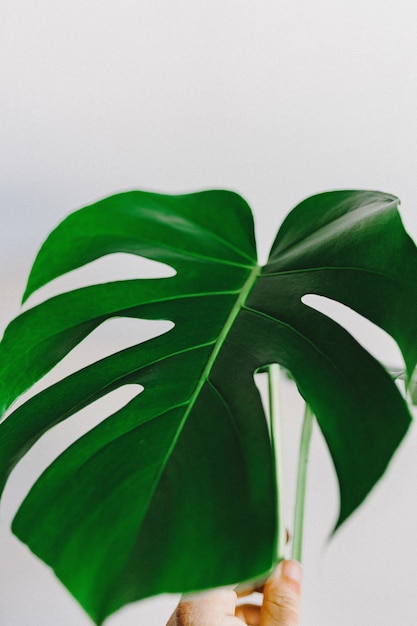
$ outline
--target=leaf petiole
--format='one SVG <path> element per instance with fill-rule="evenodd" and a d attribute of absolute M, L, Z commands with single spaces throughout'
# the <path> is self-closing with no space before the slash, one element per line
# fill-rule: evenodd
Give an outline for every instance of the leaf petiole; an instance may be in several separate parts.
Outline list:
<path fill-rule="evenodd" d="M 269 405 L 270 423 L 271 441 L 274 454 L 275 473 L 276 477 L 277 501 L 276 505 L 277 533 L 275 551 L 276 564 L 285 558 L 286 532 L 284 514 L 284 490 L 283 467 L 283 455 L 282 432 L 279 392 L 280 380 L 280 368 L 278 364 L 270 364 L 268 367 L 268 385 Z"/>
<path fill-rule="evenodd" d="M 307 470 L 311 438 L 314 420 L 314 415 L 308 404 L 306 404 L 302 429 L 299 454 L 297 482 L 294 516 L 294 526 L 293 530 L 294 534 L 292 548 L 292 559 L 301 562 L 302 558 L 303 527 L 307 476 Z"/>

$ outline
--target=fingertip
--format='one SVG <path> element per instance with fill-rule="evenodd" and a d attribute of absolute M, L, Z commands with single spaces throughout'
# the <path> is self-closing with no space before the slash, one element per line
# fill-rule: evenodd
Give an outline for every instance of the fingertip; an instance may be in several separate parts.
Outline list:
<path fill-rule="evenodd" d="M 302 578 L 302 566 L 298 561 L 294 560 L 286 560 L 281 563 L 281 575 L 294 582 L 301 584 Z"/>
<path fill-rule="evenodd" d="M 267 583 L 275 582 L 278 583 L 284 579 L 291 581 L 295 583 L 300 584 L 302 580 L 302 565 L 298 561 L 291 559 L 281 561 L 269 577 Z"/>

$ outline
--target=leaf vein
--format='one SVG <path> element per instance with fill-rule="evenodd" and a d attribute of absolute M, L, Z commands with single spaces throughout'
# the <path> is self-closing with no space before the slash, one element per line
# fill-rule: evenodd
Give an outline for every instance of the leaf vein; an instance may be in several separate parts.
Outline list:
<path fill-rule="evenodd" d="M 304 273 L 312 272 L 335 271 L 356 271 L 378 276 L 400 285 L 400 282 L 387 274 L 370 269 L 352 266 L 320 266 L 322 267 L 307 268 L 264 273 L 262 274 L 262 278 L 265 278 Z M 265 269 L 269 268 L 267 263 L 264 268 Z"/>
<path fill-rule="evenodd" d="M 344 378 L 342 373 L 340 369 L 329 356 L 325 353 L 309 338 L 291 325 L 263 312 L 248 306 L 244 306 L 243 308 L 248 311 L 265 318 L 269 320 L 278 325 L 283 326 L 287 328 L 295 334 L 300 337 L 312 347 L 321 357 L 327 361 L 342 379 Z M 319 313 L 324 318 L 328 319 L 323 314 Z"/>

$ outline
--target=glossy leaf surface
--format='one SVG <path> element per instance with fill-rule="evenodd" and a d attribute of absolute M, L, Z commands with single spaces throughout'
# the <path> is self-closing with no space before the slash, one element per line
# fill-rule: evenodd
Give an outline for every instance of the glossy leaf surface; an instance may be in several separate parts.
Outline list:
<path fill-rule="evenodd" d="M 166 263 L 176 270 L 175 277 L 121 281 L 81 288 L 52 298 L 20 315 L 6 330 L 0 349 L 0 400 L 3 410 L 103 322 L 114 317 L 173 320 L 175 326 L 168 333 L 98 361 L 46 389 L 12 412 L 0 425 L 0 468 L 3 485 L 15 464 L 45 431 L 114 389 L 133 382 L 144 386 L 143 392 L 72 445 L 42 475 L 24 501 L 13 523 L 13 531 L 51 567 L 98 624 L 125 603 L 161 592 L 185 591 L 241 581 L 262 574 L 272 566 L 276 535 L 274 462 L 267 424 L 253 376 L 258 367 L 277 362 L 289 370 L 316 415 L 334 462 L 340 488 L 340 524 L 359 506 L 384 471 L 411 422 L 408 408 L 388 372 L 338 324 L 300 301 L 305 294 L 318 294 L 340 301 L 382 327 L 399 343 L 410 376 L 417 361 L 417 256 L 415 246 L 402 227 L 395 197 L 377 192 L 333 192 L 312 197 L 296 207 L 282 224 L 265 268 L 257 265 L 251 210 L 239 196 L 229 192 L 214 191 L 180 196 L 133 192 L 113 196 L 70 215 L 48 238 L 35 261 L 25 297 L 56 277 L 109 253 L 126 252 Z"/>

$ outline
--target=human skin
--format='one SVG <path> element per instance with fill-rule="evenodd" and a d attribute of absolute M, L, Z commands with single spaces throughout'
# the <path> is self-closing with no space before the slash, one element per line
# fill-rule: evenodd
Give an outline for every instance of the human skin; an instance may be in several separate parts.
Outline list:
<path fill-rule="evenodd" d="M 263 601 L 261 606 L 250 604 L 237 604 L 238 594 L 235 590 L 229 588 L 213 590 L 209 592 L 186 597 L 182 599 L 168 622 L 166 626 L 299 626 L 301 582 L 301 567 L 298 562 L 288 560 L 281 563 L 270 576 L 262 589 L 263 593 Z"/>

